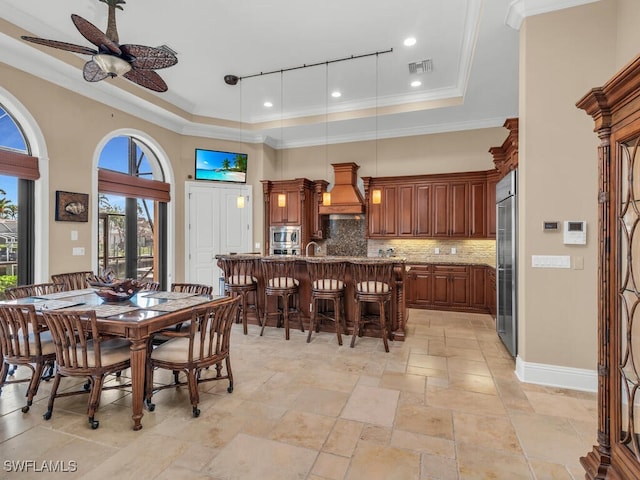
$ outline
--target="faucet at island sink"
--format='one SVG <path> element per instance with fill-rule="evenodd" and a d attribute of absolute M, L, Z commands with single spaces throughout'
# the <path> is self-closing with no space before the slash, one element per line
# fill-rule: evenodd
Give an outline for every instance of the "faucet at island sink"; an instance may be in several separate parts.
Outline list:
<path fill-rule="evenodd" d="M 320 252 L 321 250 L 321 248 L 319 244 L 314 241 L 312 241 L 308 243 L 305 248 L 305 256 L 309 256 L 309 248 L 311 245 L 315 245 L 314 255 Z"/>

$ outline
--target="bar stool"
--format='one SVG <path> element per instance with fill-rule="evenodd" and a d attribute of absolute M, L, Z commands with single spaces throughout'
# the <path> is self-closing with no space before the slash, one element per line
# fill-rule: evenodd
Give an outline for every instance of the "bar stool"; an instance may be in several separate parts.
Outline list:
<path fill-rule="evenodd" d="M 393 263 L 374 259 L 351 260 L 352 273 L 354 285 L 356 305 L 355 314 L 355 323 L 350 347 L 354 348 L 356 336 L 362 336 L 362 329 L 364 324 L 376 322 L 370 318 L 362 314 L 362 302 L 379 304 L 379 311 L 378 320 L 385 351 L 389 353 L 386 312 L 386 304 L 391 302 L 392 294 L 392 279 Z"/>
<path fill-rule="evenodd" d="M 313 329 L 315 324 L 316 332 L 319 332 L 320 323 L 322 319 L 327 319 L 335 322 L 336 333 L 339 345 L 342 345 L 342 340 L 341 331 L 344 314 L 341 318 L 341 309 L 344 313 L 344 307 L 343 302 L 345 286 L 344 280 L 345 276 L 346 262 L 340 260 L 317 258 L 306 258 L 311 288 L 311 315 L 307 343 L 310 342 Z M 327 311 L 320 312 L 318 305 L 320 300 L 331 300 L 333 303 L 333 317 L 330 316 Z"/>
<path fill-rule="evenodd" d="M 283 256 L 281 257 L 275 256 L 273 257 L 263 257 L 261 260 L 263 274 L 265 295 L 264 312 L 264 317 L 260 335 L 262 336 L 269 317 L 274 315 L 277 316 L 277 326 L 279 326 L 280 315 L 282 316 L 285 330 L 285 338 L 289 341 L 289 318 L 290 314 L 295 313 L 299 318 L 301 331 L 304 332 L 304 328 L 299 307 L 299 282 L 295 277 L 295 258 Z M 276 312 L 269 312 L 268 300 L 269 296 L 276 296 Z"/>
<path fill-rule="evenodd" d="M 247 322 L 247 312 L 248 308 L 254 309 L 259 323 L 261 322 L 261 314 L 258 299 L 258 281 L 259 259 L 256 257 L 230 255 L 219 257 L 219 266 L 223 269 L 224 281 L 224 288 L 228 295 L 233 297 L 237 296 L 241 297 L 240 307 L 238 311 L 238 318 L 235 322 L 239 322 L 241 314 L 244 334 L 247 335 L 248 331 Z M 253 303 L 249 304 L 249 296 L 253 291 Z"/>

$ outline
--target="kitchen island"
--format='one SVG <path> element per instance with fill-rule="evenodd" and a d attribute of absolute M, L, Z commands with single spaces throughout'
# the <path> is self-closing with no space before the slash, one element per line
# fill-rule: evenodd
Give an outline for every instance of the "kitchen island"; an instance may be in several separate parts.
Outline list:
<path fill-rule="evenodd" d="M 369 258 L 373 261 L 393 263 L 392 298 L 389 310 L 390 314 L 390 339 L 403 342 L 405 338 L 406 313 L 405 298 L 405 259 L 400 257 L 386 257 L 382 258 Z M 346 264 L 344 305 L 345 333 L 351 335 L 353 331 L 355 308 L 355 297 L 350 265 L 350 260 L 356 260 L 360 257 L 323 256 L 311 258 L 318 259 L 343 260 Z M 309 329 L 311 288 L 307 267 L 307 256 L 292 256 L 296 261 L 296 278 L 299 282 L 299 304 L 305 329 Z M 263 277 L 259 262 L 265 256 L 237 254 L 227 256 L 233 258 L 244 258 L 248 257 L 256 260 L 258 267 L 255 277 L 258 281 L 258 300 L 261 311 L 264 311 L 265 301 Z M 365 327 L 363 334 L 367 336 L 379 336 L 379 330 Z M 248 312 L 248 323 L 260 324 L 253 310 Z M 333 323 L 325 323 L 320 325 L 321 331 L 334 332 Z M 375 305 L 366 304 L 367 312 L 373 314 L 377 313 Z M 274 304 L 269 303 L 270 311 L 274 311 Z M 292 328 L 296 327 L 296 321 L 293 319 Z M 269 323 L 266 327 L 276 327 Z M 268 302 L 275 301 L 271 297 Z M 221 255 L 216 258 L 224 257 Z"/>

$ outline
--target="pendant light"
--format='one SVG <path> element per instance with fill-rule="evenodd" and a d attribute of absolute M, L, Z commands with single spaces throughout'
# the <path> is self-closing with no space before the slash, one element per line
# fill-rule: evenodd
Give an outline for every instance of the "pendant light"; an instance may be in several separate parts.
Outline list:
<path fill-rule="evenodd" d="M 328 101 L 329 93 L 328 74 L 329 64 L 327 61 L 325 64 L 325 118 L 325 153 L 326 173 L 328 178 L 329 170 L 328 147 Z M 331 206 L 331 192 L 323 192 L 322 203 L 323 206 Z"/>
<path fill-rule="evenodd" d="M 283 110 L 284 106 L 283 87 L 283 75 L 284 71 L 282 69 L 280 72 L 281 77 L 280 80 L 280 94 L 281 92 L 280 101 L 281 105 L 280 120 L 280 128 L 281 132 L 280 139 L 280 149 L 282 152 L 283 140 Z M 286 193 L 279 193 L 277 197 L 277 205 L 282 208 L 286 207 Z M 281 173 L 280 175 L 280 179 L 283 180 L 283 156 L 281 152 L 280 159 L 280 169 Z"/>
<path fill-rule="evenodd" d="M 240 140 L 241 148 L 243 148 L 243 117 L 242 104 L 243 106 L 242 97 L 242 82 L 240 85 L 239 94 L 240 116 Z M 245 199 L 244 195 L 240 194 L 236 200 L 236 205 L 238 209 L 245 209 Z"/>
<path fill-rule="evenodd" d="M 379 58 L 377 53 L 376 56 L 376 60 L 375 83 L 375 172 L 377 177 L 378 171 L 378 62 Z M 372 190 L 372 204 L 381 204 L 382 200 L 382 192 L 380 188 L 376 188 Z"/>

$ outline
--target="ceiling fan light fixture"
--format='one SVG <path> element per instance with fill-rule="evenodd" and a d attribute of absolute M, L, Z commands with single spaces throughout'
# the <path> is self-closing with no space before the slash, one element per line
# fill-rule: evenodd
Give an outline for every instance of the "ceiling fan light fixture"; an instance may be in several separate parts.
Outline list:
<path fill-rule="evenodd" d="M 131 64 L 120 57 L 108 54 L 101 53 L 93 56 L 93 60 L 100 68 L 103 71 L 112 77 L 124 75 L 132 69 Z"/>

